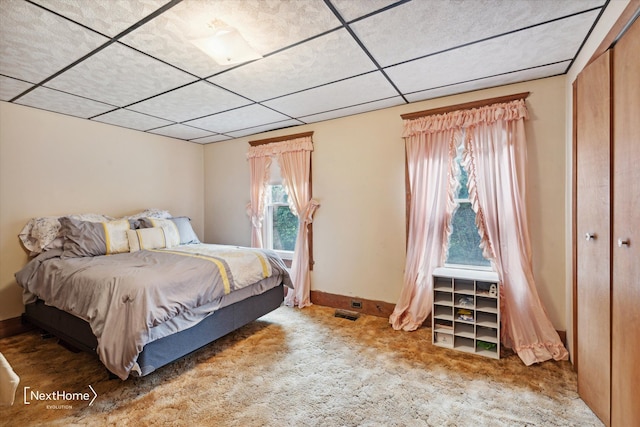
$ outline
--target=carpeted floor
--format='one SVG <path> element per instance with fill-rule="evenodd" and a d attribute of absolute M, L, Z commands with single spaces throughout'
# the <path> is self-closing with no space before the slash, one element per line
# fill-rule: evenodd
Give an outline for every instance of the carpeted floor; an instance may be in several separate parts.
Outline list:
<path fill-rule="evenodd" d="M 58 425 L 119 426 L 175 425 L 196 426 L 584 426 L 602 425 L 576 393 L 576 376 L 569 362 L 549 362 L 526 368 L 517 356 L 509 354 L 499 361 L 431 346 L 430 328 L 412 332 L 393 331 L 385 318 L 362 316 L 356 321 L 333 317 L 335 310 L 314 305 L 302 310 L 284 307 L 192 354 L 143 378 L 133 378 L 126 381 L 108 379 L 104 368 L 95 357 L 84 353 L 73 353 L 63 348 L 53 339 L 43 340 L 38 333 L 32 332 L 0 340 L 0 349 L 22 380 L 13 407 L 0 408 L 0 424 L 14 426 Z M 24 387 L 43 392 L 90 392 L 90 384 L 98 395 L 93 404 L 81 400 L 63 401 L 24 401 Z"/>

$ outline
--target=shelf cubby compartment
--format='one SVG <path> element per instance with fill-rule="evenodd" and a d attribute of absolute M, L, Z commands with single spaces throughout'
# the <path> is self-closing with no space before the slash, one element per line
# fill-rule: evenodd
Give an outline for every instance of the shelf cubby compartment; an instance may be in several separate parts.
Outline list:
<path fill-rule="evenodd" d="M 493 328 L 498 328 L 498 322 L 496 313 L 492 313 L 478 312 L 477 315 L 476 324 L 480 326 L 488 327 Z"/>
<path fill-rule="evenodd" d="M 449 348 L 453 348 L 454 342 L 454 337 L 453 335 L 449 333 L 439 332 L 434 332 L 434 344 L 445 347 Z"/>
<path fill-rule="evenodd" d="M 441 277 L 434 277 L 434 290 L 439 291 L 452 291 L 453 289 L 453 282 L 451 278 Z"/>
<path fill-rule="evenodd" d="M 454 335 L 457 336 L 473 339 L 475 336 L 475 329 L 473 324 L 457 323 L 456 323 L 454 327 Z"/>
<path fill-rule="evenodd" d="M 437 305 L 435 306 L 434 307 L 434 319 L 445 320 L 453 321 L 453 308 L 451 307 Z"/>
<path fill-rule="evenodd" d="M 495 298 L 480 296 L 476 296 L 476 310 L 489 313 L 493 313 L 497 314 L 498 308 L 497 299 Z"/>
<path fill-rule="evenodd" d="M 494 343 L 498 343 L 498 332 L 497 328 L 493 328 L 481 326 L 476 326 L 476 339 L 488 342 Z"/>
<path fill-rule="evenodd" d="M 457 350 L 473 353 L 475 352 L 475 341 L 473 338 L 469 338 L 457 336 L 454 336 L 454 343 L 453 348 Z"/>
<path fill-rule="evenodd" d="M 454 279 L 454 292 L 458 293 L 470 295 L 474 295 L 475 293 L 474 281 L 465 279 Z"/>
<path fill-rule="evenodd" d="M 453 299 L 453 303 L 455 307 L 466 308 L 471 310 L 475 308 L 475 300 L 474 296 L 469 294 L 455 292 Z"/>
<path fill-rule="evenodd" d="M 436 291 L 434 295 L 434 303 L 438 305 L 443 305 L 452 306 L 453 304 L 452 294 L 451 292 L 441 291 Z"/>

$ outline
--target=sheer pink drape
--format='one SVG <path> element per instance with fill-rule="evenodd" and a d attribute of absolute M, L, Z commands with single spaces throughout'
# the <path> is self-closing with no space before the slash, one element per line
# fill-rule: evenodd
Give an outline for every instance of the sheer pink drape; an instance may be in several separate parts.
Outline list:
<path fill-rule="evenodd" d="M 299 228 L 295 246 L 291 272 L 291 277 L 294 289 L 288 292 L 284 302 L 290 306 L 296 305 L 301 308 L 311 305 L 310 298 L 310 291 L 311 285 L 309 261 L 308 226 L 313 220 L 313 216 L 319 205 L 318 201 L 311 199 L 310 177 L 311 169 L 311 152 L 313 148 L 312 138 L 307 136 L 280 142 L 250 147 L 248 155 L 252 171 L 255 168 L 255 175 L 261 173 L 260 165 L 264 164 L 267 171 L 262 186 L 263 190 L 269 177 L 268 170 L 271 163 L 271 157 L 276 156 L 281 169 L 283 184 L 288 195 L 291 211 L 298 217 Z M 254 180 L 252 174 L 252 199 L 251 206 L 261 206 L 260 215 L 260 227 L 251 227 L 260 231 L 264 206 L 264 189 L 259 203 L 253 204 L 254 192 L 257 198 L 258 191 L 254 189 Z M 258 218 L 257 214 L 252 217 L 253 209 L 250 215 L 253 224 L 253 217 Z M 260 185 L 257 178 L 255 182 Z M 260 233 L 260 243 L 262 237 Z"/>
<path fill-rule="evenodd" d="M 484 255 L 491 261 L 501 280 L 502 312 L 502 341 L 505 346 L 513 349 L 527 366 L 550 359 L 568 360 L 568 353 L 545 312 L 538 295 L 532 271 L 532 259 L 525 200 L 526 142 L 524 127 L 525 112 L 523 100 L 511 103 L 484 107 L 490 113 L 486 116 L 489 120 L 481 120 L 468 127 L 464 155 L 464 165 L 469 173 L 469 192 L 481 237 L 481 245 Z M 517 118 L 506 120 L 504 112 L 508 109 L 521 111 Z"/>
<path fill-rule="evenodd" d="M 262 233 L 262 228 L 264 213 L 264 205 L 266 185 L 269 179 L 269 171 L 271 163 L 271 158 L 264 156 L 249 156 L 250 176 L 250 202 L 247 206 L 247 214 L 250 218 L 252 230 L 251 235 L 251 243 L 252 247 L 263 248 Z"/>
<path fill-rule="evenodd" d="M 451 216 L 455 206 L 453 199 L 453 161 L 455 157 L 455 129 L 445 129 L 414 132 L 405 135 L 408 172 L 411 197 L 407 252 L 403 286 L 399 300 L 390 318 L 390 323 L 394 329 L 414 330 L 420 327 L 431 311 L 433 292 L 432 270 L 444 263 L 445 243 L 448 238 Z"/>
<path fill-rule="evenodd" d="M 299 225 L 291 271 L 291 276 L 295 291 L 287 293 L 284 303 L 289 306 L 297 306 L 301 308 L 311 305 L 310 296 L 311 283 L 309 261 L 308 226 L 313 220 L 313 216 L 319 205 L 317 201 L 311 198 L 309 181 L 311 161 L 311 151 L 305 150 L 283 152 L 277 157 L 282 171 L 282 175 L 292 208 L 298 217 Z"/>

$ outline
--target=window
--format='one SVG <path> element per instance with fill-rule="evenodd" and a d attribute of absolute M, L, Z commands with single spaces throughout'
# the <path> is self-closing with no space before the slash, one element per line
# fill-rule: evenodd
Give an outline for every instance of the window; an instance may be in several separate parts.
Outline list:
<path fill-rule="evenodd" d="M 264 240 L 264 244 L 266 248 L 284 252 L 281 256 L 290 258 L 294 250 L 299 226 L 297 217 L 291 211 L 288 202 L 288 196 L 282 184 L 275 185 L 268 185 L 265 205 Z"/>
<path fill-rule="evenodd" d="M 480 237 L 476 223 L 476 216 L 471 204 L 468 191 L 468 176 L 467 172 L 462 165 L 462 157 L 463 143 L 458 148 L 457 153 L 456 162 L 459 169 L 458 180 L 459 187 L 455 199 L 457 207 L 453 214 L 451 227 L 452 231 L 449 241 L 447 257 L 445 264 L 452 266 L 460 266 L 485 269 L 491 267 L 489 261 L 482 255 L 482 251 L 480 247 Z"/>

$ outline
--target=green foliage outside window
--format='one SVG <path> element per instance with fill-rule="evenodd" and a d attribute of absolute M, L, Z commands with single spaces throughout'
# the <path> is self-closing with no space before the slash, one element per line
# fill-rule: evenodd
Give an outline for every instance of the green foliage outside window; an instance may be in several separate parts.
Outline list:
<path fill-rule="evenodd" d="M 298 219 L 291 211 L 288 205 L 288 197 L 282 185 L 271 186 L 271 197 L 272 203 L 282 203 L 273 206 L 273 250 L 294 251 L 298 230 Z"/>

